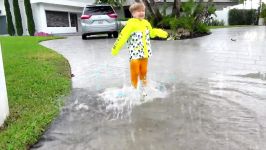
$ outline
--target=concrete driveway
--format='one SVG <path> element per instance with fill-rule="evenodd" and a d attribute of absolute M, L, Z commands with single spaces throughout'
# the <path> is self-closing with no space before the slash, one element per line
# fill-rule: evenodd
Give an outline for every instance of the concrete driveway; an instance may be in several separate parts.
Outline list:
<path fill-rule="evenodd" d="M 153 55 L 149 62 L 148 80 L 149 84 L 148 98 L 144 102 L 140 102 L 136 97 L 132 96 L 129 90 L 129 71 L 128 52 L 124 47 L 118 57 L 111 56 L 111 48 L 115 40 L 104 37 L 82 40 L 78 35 L 59 40 L 42 42 L 41 44 L 58 52 L 68 59 L 74 76 L 72 79 L 73 87 L 71 95 L 62 109 L 60 115 L 32 149 L 51 149 L 80 150 L 84 149 L 93 150 L 190 150 L 266 150 L 266 41 L 266 27 L 248 27 L 213 30 L 211 35 L 199 38 L 177 41 L 152 41 Z"/>

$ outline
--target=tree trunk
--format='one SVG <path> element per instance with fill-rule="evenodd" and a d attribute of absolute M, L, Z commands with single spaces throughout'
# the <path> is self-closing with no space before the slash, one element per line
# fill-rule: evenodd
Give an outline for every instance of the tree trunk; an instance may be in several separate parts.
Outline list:
<path fill-rule="evenodd" d="M 125 18 L 125 14 L 123 4 L 121 3 L 120 7 L 119 5 L 121 13 L 121 18 Z"/>
<path fill-rule="evenodd" d="M 147 0 L 143 0 L 143 2 L 148 9 L 149 12 L 151 16 L 155 17 L 155 13 L 149 2 Z"/>
<path fill-rule="evenodd" d="M 160 21 L 162 18 L 162 16 L 154 0 L 150 0 L 150 3 L 152 7 L 154 10 L 156 19 L 158 20 L 156 21 Z"/>
<path fill-rule="evenodd" d="M 163 6 L 164 8 L 163 7 L 164 11 L 163 9 L 163 15 L 166 16 L 166 12 L 167 4 L 167 0 L 164 0 Z"/>
<path fill-rule="evenodd" d="M 180 17 L 180 10 L 181 4 L 181 0 L 174 0 L 174 2 L 172 12 L 172 16 L 175 16 L 176 18 Z"/>

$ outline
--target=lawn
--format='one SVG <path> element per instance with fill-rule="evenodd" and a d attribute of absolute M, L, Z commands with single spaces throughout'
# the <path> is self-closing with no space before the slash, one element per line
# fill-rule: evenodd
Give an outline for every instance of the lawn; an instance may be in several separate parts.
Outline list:
<path fill-rule="evenodd" d="M 3 126 L 0 130 L 0 149 L 13 149 L 17 150 L 24 149 L 28 149 L 30 145 L 34 144 L 53 120 L 57 116 L 65 98 L 69 94 L 71 86 L 70 69 L 68 62 L 63 56 L 49 49 L 39 45 L 40 41 L 56 39 L 53 37 L 32 37 L 28 36 L 16 37 L 0 37 L 0 41 L 2 45 L 2 49 L 4 65 L 9 103 L 10 115 Z"/>

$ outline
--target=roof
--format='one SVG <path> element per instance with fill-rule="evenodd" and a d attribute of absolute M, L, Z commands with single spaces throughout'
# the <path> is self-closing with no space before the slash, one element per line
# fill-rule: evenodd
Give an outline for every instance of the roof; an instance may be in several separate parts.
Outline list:
<path fill-rule="evenodd" d="M 37 3 L 43 3 L 47 4 L 62 5 L 68 6 L 79 7 L 84 7 L 89 4 L 93 4 L 91 3 L 77 1 L 65 0 L 31 0 L 31 2 L 32 4 Z"/>

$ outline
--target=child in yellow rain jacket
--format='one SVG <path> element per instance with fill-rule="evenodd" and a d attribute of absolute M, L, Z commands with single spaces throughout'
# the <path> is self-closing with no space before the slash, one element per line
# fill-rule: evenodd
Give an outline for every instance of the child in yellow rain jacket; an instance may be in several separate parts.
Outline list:
<path fill-rule="evenodd" d="M 129 9 L 133 17 L 127 21 L 126 25 L 122 30 L 112 49 L 112 55 L 117 55 L 120 50 L 126 42 L 129 50 L 130 56 L 130 65 L 131 83 L 134 88 L 137 88 L 138 83 L 138 79 L 139 77 L 142 82 L 142 87 L 145 87 L 147 84 L 146 78 L 147 70 L 148 59 L 152 54 L 151 46 L 150 41 L 150 37 L 153 37 L 152 38 L 157 36 L 163 38 L 167 38 L 168 34 L 168 33 L 160 29 L 156 29 L 152 27 L 148 21 L 144 19 L 145 17 L 145 5 L 142 3 L 138 2 L 133 4 L 132 4 Z M 141 94 L 146 95 L 145 91 Z"/>

